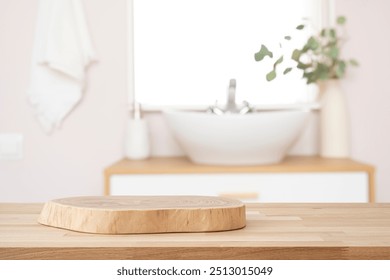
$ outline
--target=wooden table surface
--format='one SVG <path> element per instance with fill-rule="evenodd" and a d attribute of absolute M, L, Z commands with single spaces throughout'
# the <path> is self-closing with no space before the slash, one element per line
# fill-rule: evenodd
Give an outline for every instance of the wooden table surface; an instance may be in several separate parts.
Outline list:
<path fill-rule="evenodd" d="M 41 225 L 36 222 L 43 204 L 0 204 L 0 259 L 271 259 L 390 259 L 390 204 L 247 204 L 247 225 L 244 229 L 224 232 L 199 233 L 111 235 L 88 234 L 54 228 Z"/>

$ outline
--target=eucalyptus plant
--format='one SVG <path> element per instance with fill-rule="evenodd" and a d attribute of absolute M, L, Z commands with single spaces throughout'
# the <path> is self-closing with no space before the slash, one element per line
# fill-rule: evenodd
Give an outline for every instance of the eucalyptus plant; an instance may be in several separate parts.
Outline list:
<path fill-rule="evenodd" d="M 296 68 L 303 72 L 303 78 L 309 84 L 332 79 L 339 79 L 345 76 L 346 69 L 349 65 L 354 66 L 358 66 L 358 62 L 354 59 L 345 60 L 340 57 L 340 50 L 343 38 L 339 36 L 336 28 L 324 28 L 317 34 L 310 36 L 301 48 L 295 49 L 288 55 L 281 55 L 274 61 L 272 70 L 266 75 L 266 81 L 273 81 L 277 76 L 278 68 L 282 66 L 286 61 L 285 57 L 295 62 L 295 67 L 288 67 L 284 67 L 283 72 L 284 76 Z M 255 53 L 255 61 L 261 61 L 267 57 L 274 58 L 274 54 L 265 45 L 261 45 L 259 52 Z M 346 19 L 343 15 L 336 19 L 337 27 L 341 27 L 346 24 Z M 295 27 L 299 31 L 307 28 L 307 24 L 301 24 Z M 292 36 L 285 36 L 284 40 L 288 41 L 292 40 Z"/>

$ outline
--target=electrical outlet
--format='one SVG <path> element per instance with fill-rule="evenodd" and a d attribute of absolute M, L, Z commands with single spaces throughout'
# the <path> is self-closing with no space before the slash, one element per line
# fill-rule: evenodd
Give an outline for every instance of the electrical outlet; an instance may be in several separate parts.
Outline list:
<path fill-rule="evenodd" d="M 19 160 L 23 158 L 23 135 L 21 134 L 13 134 L 9 133 L 11 134 L 0 134 L 0 159 L 3 160 Z"/>

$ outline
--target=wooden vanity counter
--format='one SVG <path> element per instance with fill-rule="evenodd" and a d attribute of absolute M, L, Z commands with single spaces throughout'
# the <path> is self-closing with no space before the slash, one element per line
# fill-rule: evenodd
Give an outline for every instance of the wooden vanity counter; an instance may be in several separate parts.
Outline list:
<path fill-rule="evenodd" d="M 213 195 L 229 194 L 229 196 L 245 201 L 250 196 L 256 197 L 245 202 L 274 203 L 282 202 L 287 203 L 314 202 L 326 203 L 343 202 L 341 203 L 375 202 L 375 166 L 347 158 L 324 158 L 317 156 L 288 156 L 280 163 L 268 165 L 238 166 L 220 166 L 195 164 L 184 157 L 171 157 L 151 158 L 144 160 L 133 160 L 123 159 L 112 164 L 105 169 L 105 195 L 140 195 L 149 194 L 170 195 L 174 194 Z M 268 191 L 271 186 L 279 193 L 284 193 L 285 199 L 276 198 Z M 226 174 L 230 176 L 228 180 L 241 187 L 229 189 L 226 183 Z M 210 179 L 203 181 L 195 181 L 206 174 L 213 177 L 213 183 L 209 183 Z M 163 191 L 159 182 L 173 176 L 177 177 L 165 183 Z M 294 190 L 295 195 L 288 198 L 287 194 L 290 190 L 290 185 Z M 361 174 L 367 175 L 357 180 L 351 179 L 354 175 L 361 176 Z M 362 197 L 356 198 L 354 194 L 364 192 L 364 200 Z M 177 182 L 178 177 L 187 177 L 189 180 Z M 309 198 L 304 198 L 311 192 L 317 193 Z M 183 186 L 189 190 L 192 186 L 191 192 L 183 192 Z M 133 186 L 137 186 L 142 193 L 137 192 Z M 320 184 L 324 184 L 324 188 L 318 189 Z M 330 181 L 330 177 L 338 178 Z M 201 184 L 205 188 L 198 188 Z M 261 186 L 270 186 L 265 189 Z M 238 179 L 236 177 L 246 174 Z M 293 175 L 299 175 L 299 179 Z M 247 179 L 250 175 L 252 179 Z"/>
<path fill-rule="evenodd" d="M 42 204 L 0 204 L 0 259 L 270 259 L 390 259 L 390 204 L 247 204 L 247 225 L 244 229 L 224 232 L 199 233 L 151 234 L 113 235 L 87 234 L 44 226 L 37 223 L 37 219 L 42 208 Z"/>

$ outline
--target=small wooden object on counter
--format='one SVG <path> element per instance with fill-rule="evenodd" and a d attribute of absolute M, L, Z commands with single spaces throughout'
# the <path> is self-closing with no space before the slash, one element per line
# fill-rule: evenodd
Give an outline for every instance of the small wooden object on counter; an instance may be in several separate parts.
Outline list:
<path fill-rule="evenodd" d="M 181 232 L 197 232 L 222 231 L 243 228 L 246 222 L 245 215 L 245 207 L 243 203 L 235 199 L 201 196 L 109 196 L 111 197 L 97 196 L 93 197 L 75 197 L 53 200 L 46 203 L 37 222 L 45 225 L 82 232 L 109 234 L 152 233 Z"/>

